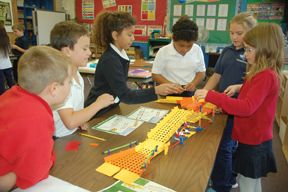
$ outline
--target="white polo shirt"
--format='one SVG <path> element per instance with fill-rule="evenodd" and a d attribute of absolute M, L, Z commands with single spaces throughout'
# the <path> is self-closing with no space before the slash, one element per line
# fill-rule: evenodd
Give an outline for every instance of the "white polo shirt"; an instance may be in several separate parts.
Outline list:
<path fill-rule="evenodd" d="M 77 72 L 77 75 L 79 80 L 79 84 L 78 84 L 73 77 L 72 82 L 70 94 L 64 103 L 58 109 L 53 111 L 53 115 L 55 128 L 54 136 L 59 137 L 61 137 L 72 134 L 73 133 L 77 130 L 78 126 L 73 129 L 68 129 L 64 124 L 59 115 L 58 110 L 68 108 L 72 108 L 74 112 L 75 111 L 78 111 L 83 109 L 84 107 L 84 82 L 79 72 Z"/>
<path fill-rule="evenodd" d="M 200 46 L 194 43 L 191 49 L 183 56 L 177 52 L 173 45 L 173 41 L 171 43 L 163 47 L 157 52 L 152 68 L 152 73 L 156 74 L 160 74 L 168 80 L 174 83 L 177 83 L 181 85 L 185 85 L 189 83 L 194 79 L 197 72 L 204 72 L 206 71 L 203 53 Z"/>

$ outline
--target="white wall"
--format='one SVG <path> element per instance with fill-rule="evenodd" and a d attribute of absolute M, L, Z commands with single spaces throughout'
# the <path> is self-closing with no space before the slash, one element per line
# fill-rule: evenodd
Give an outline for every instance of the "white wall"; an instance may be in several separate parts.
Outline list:
<path fill-rule="evenodd" d="M 72 20 L 75 19 L 76 15 L 75 10 L 75 0 L 54 0 L 55 11 L 62 11 L 62 12 L 64 11 L 65 13 L 70 15 L 70 19 Z"/>

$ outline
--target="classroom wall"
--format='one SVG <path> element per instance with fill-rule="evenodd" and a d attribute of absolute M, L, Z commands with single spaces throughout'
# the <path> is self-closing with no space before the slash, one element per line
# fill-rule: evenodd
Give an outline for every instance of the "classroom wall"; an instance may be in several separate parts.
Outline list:
<path fill-rule="evenodd" d="M 182 15 L 186 15 L 194 21 L 196 22 L 199 28 L 199 42 L 204 43 L 215 43 L 217 44 L 230 43 L 230 39 L 228 29 L 229 22 L 234 16 L 237 12 L 238 3 L 237 0 L 224 0 L 207 2 L 199 1 L 191 1 L 183 3 L 179 2 L 179 0 L 170 0 L 169 19 L 169 29 L 170 31 L 173 25 Z M 205 32 L 205 34 L 209 33 L 208 38 L 200 38 Z"/>
<path fill-rule="evenodd" d="M 92 24 L 97 14 L 104 10 L 116 11 L 117 10 L 119 5 L 132 5 L 132 14 L 136 19 L 136 25 L 141 25 L 146 26 L 146 30 L 147 32 L 148 31 L 148 27 L 153 26 L 163 26 L 166 14 L 167 14 L 167 0 L 158 0 L 156 1 L 156 5 L 155 20 L 142 20 L 141 17 L 141 4 L 142 0 L 115 0 L 116 4 L 116 6 L 112 6 L 104 9 L 102 0 L 94 0 L 94 16 L 89 19 L 83 19 L 82 4 L 82 0 L 77 0 L 76 3 L 76 17 L 78 22 Z M 146 32 L 146 36 L 135 36 L 135 40 L 138 41 L 147 41 L 149 38 L 149 34 Z"/>
<path fill-rule="evenodd" d="M 74 20 L 76 18 L 75 5 L 76 4 L 75 0 L 54 0 L 54 11 L 57 11 L 64 12 L 70 16 L 70 20 Z"/>

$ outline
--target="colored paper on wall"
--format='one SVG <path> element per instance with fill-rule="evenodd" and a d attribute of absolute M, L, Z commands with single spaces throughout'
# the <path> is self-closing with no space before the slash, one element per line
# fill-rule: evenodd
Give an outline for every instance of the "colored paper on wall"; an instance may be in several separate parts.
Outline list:
<path fill-rule="evenodd" d="M 108 8 L 117 6 L 116 5 L 116 1 L 114 0 L 102 0 L 103 9 L 104 8 Z"/>
<path fill-rule="evenodd" d="M 145 25 L 135 25 L 135 29 L 134 34 L 136 36 L 146 36 L 147 35 L 146 30 L 147 32 L 147 26 Z"/>
<path fill-rule="evenodd" d="M 132 5 L 118 5 L 118 11 L 125 12 L 127 12 L 132 15 Z"/>
<path fill-rule="evenodd" d="M 142 0 L 141 3 L 141 20 L 146 20 L 151 21 L 155 20 L 156 10 L 156 0 Z"/>
<path fill-rule="evenodd" d="M 158 31 L 156 32 L 161 33 L 162 29 L 162 26 L 160 25 L 149 25 L 148 28 L 147 34 L 148 33 L 147 35 L 152 35 L 150 34 L 154 31 Z"/>
<path fill-rule="evenodd" d="M 94 0 L 82 0 L 82 19 L 89 20 L 94 20 Z"/>

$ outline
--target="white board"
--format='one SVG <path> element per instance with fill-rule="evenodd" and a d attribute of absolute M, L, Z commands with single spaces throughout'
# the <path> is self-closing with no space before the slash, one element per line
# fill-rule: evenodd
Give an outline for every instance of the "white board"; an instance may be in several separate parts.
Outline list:
<path fill-rule="evenodd" d="M 54 26 L 54 25 L 58 23 L 58 22 L 65 21 L 65 13 L 61 12 L 57 12 L 40 10 L 36 10 L 34 11 L 33 12 L 33 19 L 34 33 L 36 34 L 37 38 L 37 45 L 45 45 L 50 44 L 50 32 Z"/>

